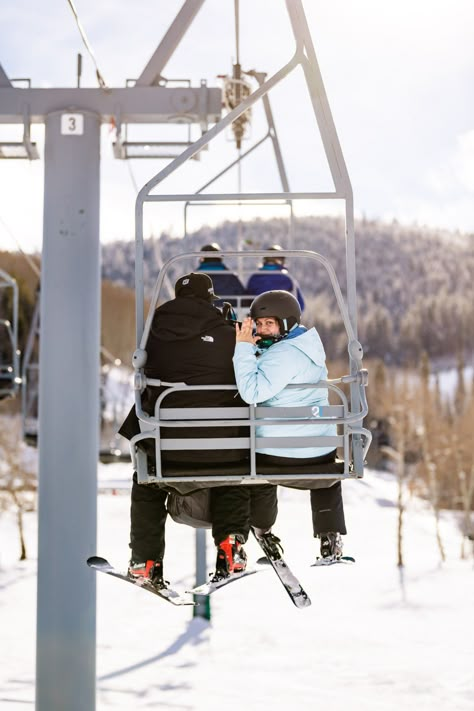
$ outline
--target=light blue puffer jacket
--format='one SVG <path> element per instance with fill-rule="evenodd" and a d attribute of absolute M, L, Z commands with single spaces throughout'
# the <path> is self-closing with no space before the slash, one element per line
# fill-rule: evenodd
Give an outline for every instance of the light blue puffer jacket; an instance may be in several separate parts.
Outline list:
<path fill-rule="evenodd" d="M 233 361 L 238 389 L 243 400 L 248 403 L 271 406 L 321 406 L 328 405 L 328 390 L 323 388 L 291 389 L 283 389 L 289 384 L 315 382 L 326 379 L 328 374 L 325 362 L 325 351 L 319 335 L 314 328 L 308 330 L 299 326 L 285 339 L 272 345 L 257 358 L 257 348 L 249 343 L 236 343 Z M 268 436 L 275 437 L 312 435 L 337 435 L 336 424 L 319 425 L 263 426 L 256 427 L 257 436 Z M 334 450 L 334 447 L 306 447 L 304 448 L 285 448 L 256 449 L 260 453 L 283 457 L 306 458 L 321 456 Z"/>

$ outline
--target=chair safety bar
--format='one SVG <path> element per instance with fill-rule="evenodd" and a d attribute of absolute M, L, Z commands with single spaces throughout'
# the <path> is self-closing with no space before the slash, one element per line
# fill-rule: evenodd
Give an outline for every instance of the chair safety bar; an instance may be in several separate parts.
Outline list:
<path fill-rule="evenodd" d="M 329 389 L 337 395 L 341 404 L 328 406 L 266 407 L 253 405 L 233 407 L 166 407 L 163 403 L 168 396 L 176 392 L 238 390 L 234 385 L 189 386 L 182 383 L 175 384 L 167 383 L 168 387 L 157 399 L 153 416 L 144 412 L 141 405 L 140 390 L 136 390 L 136 410 L 142 431 L 132 438 L 130 444 L 132 460 L 140 484 L 191 482 L 263 483 L 270 481 L 359 478 L 361 474 L 353 469 L 351 462 L 352 435 L 364 437 L 364 458 L 371 441 L 371 433 L 361 426 L 368 409 L 365 395 L 366 377 L 363 371 L 358 374 L 333 380 L 287 386 L 293 388 Z M 256 454 L 257 448 L 295 448 L 322 447 L 341 448 L 345 464 L 335 473 L 329 465 L 305 465 L 303 476 L 297 457 L 294 466 L 275 466 L 272 472 L 259 473 Z M 198 463 L 170 465 L 163 459 L 163 452 L 184 451 L 189 450 L 204 452 Z M 323 435 L 291 436 L 291 426 L 323 426 L 329 423 L 337 425 L 339 434 L 333 436 Z M 205 451 L 231 450 L 243 450 L 242 460 L 234 463 L 209 464 L 206 460 Z M 351 413 L 346 395 L 336 383 L 359 382 L 361 406 L 359 412 Z M 204 428 L 216 430 L 215 436 L 185 438 L 167 437 L 166 430 L 171 427 L 175 429 Z M 286 437 L 256 436 L 256 426 L 284 425 L 289 431 Z M 223 427 L 246 428 L 246 435 L 218 437 L 218 430 Z M 145 440 L 153 440 L 156 464 L 150 465 L 147 454 L 139 444 Z M 145 379 L 148 386 L 165 385 L 161 380 Z M 292 467 L 298 472 L 292 474 Z M 243 453 L 248 450 L 248 457 Z"/>

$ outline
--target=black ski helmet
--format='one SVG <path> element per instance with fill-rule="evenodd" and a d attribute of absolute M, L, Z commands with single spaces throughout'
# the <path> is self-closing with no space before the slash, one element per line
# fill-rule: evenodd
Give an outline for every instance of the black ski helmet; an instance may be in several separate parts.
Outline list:
<path fill-rule="evenodd" d="M 256 297 L 252 303 L 250 309 L 250 316 L 254 321 L 259 318 L 272 317 L 277 319 L 279 323 L 281 336 L 285 335 L 296 325 L 300 323 L 301 317 L 301 310 L 297 299 L 289 292 L 282 290 L 272 290 L 261 294 Z"/>
<path fill-rule="evenodd" d="M 201 247 L 201 252 L 220 252 L 221 250 L 219 244 L 214 242 L 215 243 L 207 244 Z M 200 261 L 201 263 L 205 262 L 212 263 L 222 263 L 222 257 L 210 257 L 206 255 Z"/>

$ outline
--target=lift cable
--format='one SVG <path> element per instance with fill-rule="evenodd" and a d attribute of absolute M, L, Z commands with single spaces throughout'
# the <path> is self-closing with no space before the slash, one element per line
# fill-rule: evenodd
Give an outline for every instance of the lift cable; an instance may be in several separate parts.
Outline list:
<path fill-rule="evenodd" d="M 129 175 L 133 185 L 135 192 L 136 196 L 139 192 L 140 188 L 139 188 L 129 159 L 126 159 L 126 163 Z"/>
<path fill-rule="evenodd" d="M 67 0 L 73 14 L 82 39 L 86 48 L 90 55 L 96 69 L 96 76 L 99 84 L 101 88 L 105 90 L 110 90 L 106 83 L 100 71 L 93 51 L 84 29 L 81 23 L 76 9 L 74 5 L 73 0 Z"/>

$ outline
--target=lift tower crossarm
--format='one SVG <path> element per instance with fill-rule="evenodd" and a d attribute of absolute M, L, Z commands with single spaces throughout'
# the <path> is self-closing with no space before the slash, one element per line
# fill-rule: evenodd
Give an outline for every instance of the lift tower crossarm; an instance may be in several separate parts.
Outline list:
<path fill-rule="evenodd" d="M 221 89 L 203 86 L 194 88 L 170 87 L 115 88 L 106 91 L 94 88 L 18 88 L 2 85 L 2 76 L 0 72 L 0 123 L 23 123 L 23 109 L 26 104 L 29 110 L 29 119 L 31 123 L 44 123 L 47 116 L 56 111 L 87 111 L 97 114 L 101 123 L 107 123 L 119 113 L 122 122 L 131 123 L 169 123 L 171 116 L 184 116 L 192 122 L 199 123 L 204 119 L 211 123 L 218 121 L 221 114 Z M 203 117 L 201 106 L 206 107 Z"/>
<path fill-rule="evenodd" d="M 205 0 L 186 0 L 164 37 L 136 82 L 135 87 L 140 87 L 151 86 L 157 83 L 161 77 L 161 73 L 166 65 L 203 4 Z"/>

